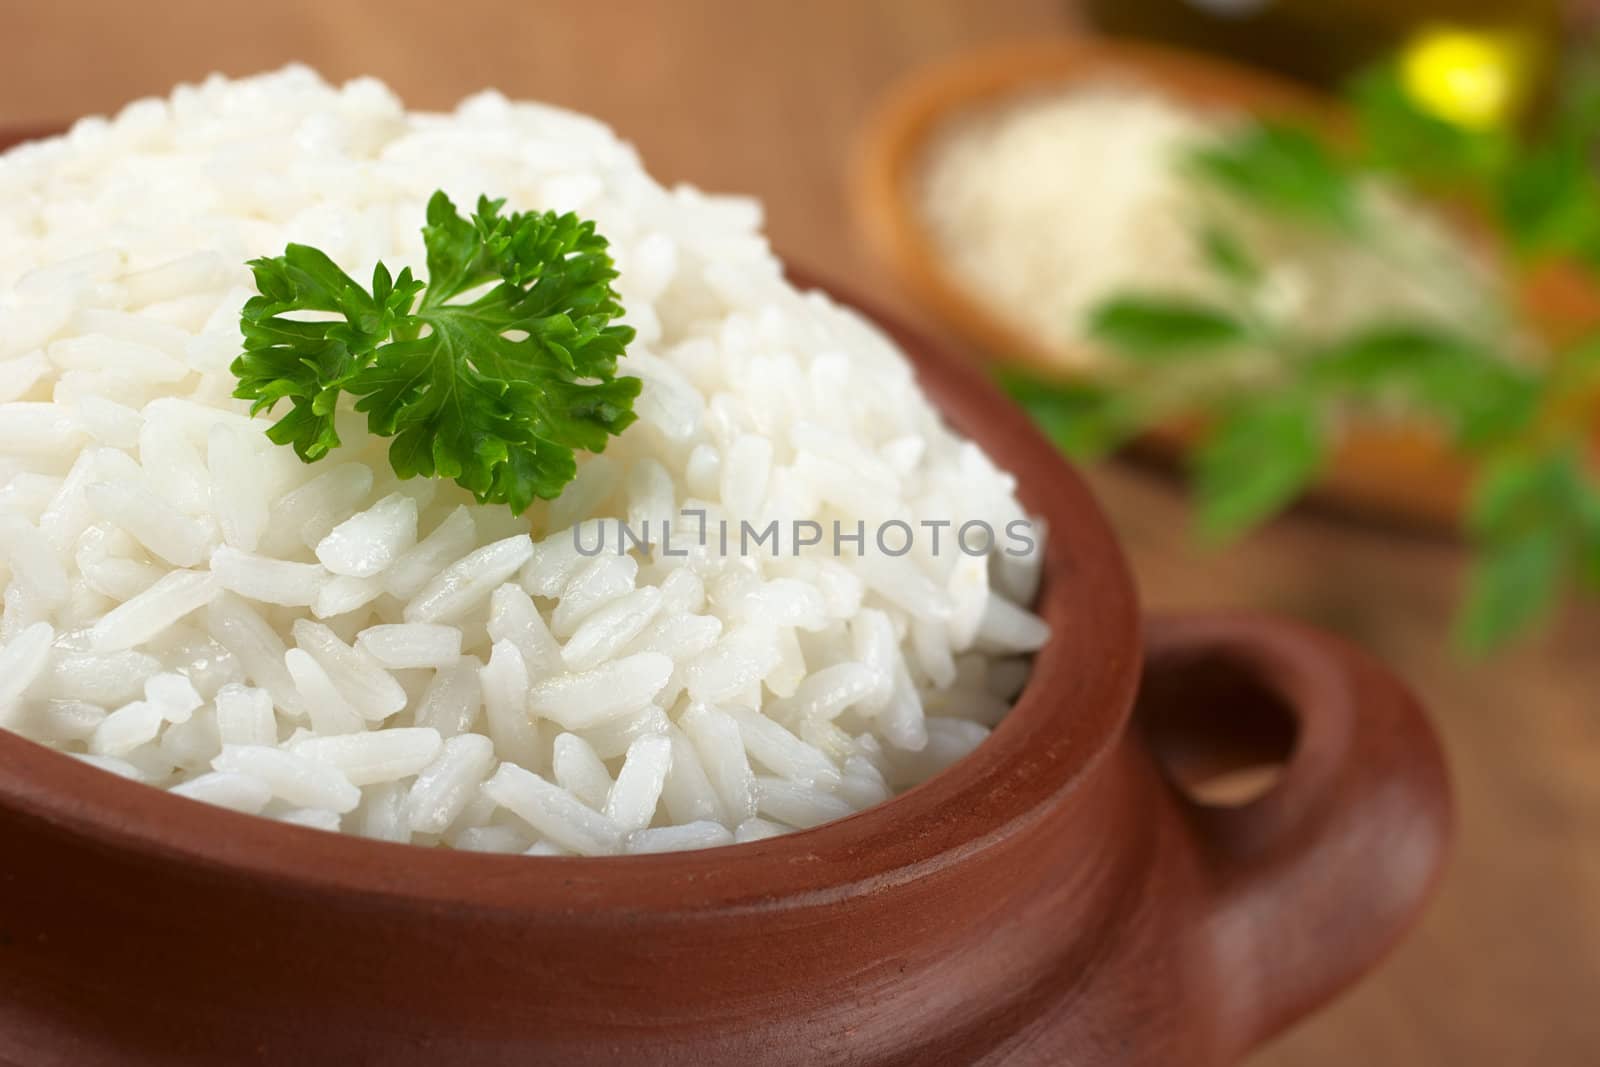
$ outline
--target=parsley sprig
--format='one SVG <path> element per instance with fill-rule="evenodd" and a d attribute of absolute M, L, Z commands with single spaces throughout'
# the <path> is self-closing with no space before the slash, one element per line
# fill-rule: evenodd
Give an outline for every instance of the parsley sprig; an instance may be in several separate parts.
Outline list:
<path fill-rule="evenodd" d="M 392 438 L 388 456 L 396 475 L 451 478 L 483 502 L 504 503 L 519 515 L 537 498 L 555 498 L 576 474 L 575 450 L 598 452 L 633 421 L 640 380 L 617 376 L 617 362 L 635 331 L 612 321 L 623 313 L 611 284 L 616 275 L 606 241 L 589 222 L 569 213 L 502 213 L 504 201 L 481 198 L 472 217 L 463 217 L 442 190 L 431 197 L 423 230 L 429 280 L 415 279 L 408 267 L 396 277 L 381 261 L 374 268 L 370 290 L 361 286 L 318 248 L 290 243 L 282 255 L 251 261 L 258 294 L 241 311 L 244 351 L 232 364 L 237 397 L 252 401 L 252 415 L 289 400 L 289 408 L 266 432 L 271 441 L 292 446 L 305 462 L 318 461 L 341 443 L 334 420 L 341 396 L 348 393 L 374 435 Z"/>
<path fill-rule="evenodd" d="M 1336 337 L 1317 336 L 1272 310 L 1268 262 L 1260 261 L 1241 234 L 1212 218 L 1194 236 L 1223 296 L 1207 299 L 1135 292 L 1116 295 L 1091 311 L 1087 332 L 1114 360 L 1103 382 L 1062 384 L 1010 372 L 1007 383 L 1063 448 L 1078 455 L 1101 454 L 1154 426 L 1177 420 L 1201 427 L 1201 441 L 1191 456 L 1200 530 L 1213 539 L 1233 538 L 1294 502 L 1324 471 L 1339 435 L 1352 418 L 1382 417 L 1399 409 L 1428 422 L 1478 464 L 1464 525 L 1476 551 L 1456 634 L 1473 651 L 1493 648 L 1535 624 L 1571 585 L 1600 591 L 1600 482 L 1595 423 L 1600 404 L 1600 328 L 1529 354 L 1517 307 L 1470 309 L 1456 317 L 1403 318 L 1364 323 Z M 1559 259 L 1584 266 L 1600 284 L 1600 70 L 1577 70 L 1548 122 L 1533 131 L 1455 126 L 1414 105 L 1393 68 L 1378 68 L 1352 86 L 1355 135 L 1337 143 L 1316 130 L 1274 120 L 1253 121 L 1181 161 L 1182 171 L 1207 190 L 1257 215 L 1380 247 L 1387 236 L 1363 208 L 1365 185 L 1382 178 L 1473 202 L 1496 223 L 1511 245 L 1513 274 Z M 1418 267 L 1444 273 L 1460 264 L 1437 262 Z"/>

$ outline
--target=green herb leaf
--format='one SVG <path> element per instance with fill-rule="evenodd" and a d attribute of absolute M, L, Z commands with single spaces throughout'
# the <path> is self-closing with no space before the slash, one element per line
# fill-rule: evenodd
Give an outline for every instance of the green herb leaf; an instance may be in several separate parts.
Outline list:
<path fill-rule="evenodd" d="M 340 394 L 350 393 L 375 435 L 392 437 L 389 460 L 398 476 L 450 477 L 482 501 L 504 503 L 519 514 L 536 498 L 555 498 L 576 472 L 575 450 L 598 452 L 635 419 L 631 405 L 641 386 L 637 379 L 616 376 L 616 362 L 634 333 L 611 322 L 623 312 L 610 283 L 616 277 L 604 238 L 575 214 L 501 213 L 503 202 L 482 199 L 469 220 L 440 191 L 431 198 L 423 231 L 429 274 L 426 287 L 406 270 L 396 278 L 379 262 L 369 293 L 316 248 L 290 244 L 283 255 L 252 261 L 259 295 L 246 302 L 241 319 L 245 350 L 231 367 L 239 383 L 234 395 L 252 401 L 252 414 L 289 399 L 291 408 L 266 432 L 273 441 L 291 445 L 305 462 L 317 460 L 339 444 L 333 417 Z"/>
<path fill-rule="evenodd" d="M 1600 267 L 1600 179 L 1595 170 L 1595 153 L 1600 147 L 1600 61 L 1575 62 L 1541 136 L 1510 154 L 1492 186 L 1503 229 L 1510 235 L 1514 248 L 1525 257 L 1570 256 Z"/>
<path fill-rule="evenodd" d="M 1186 300 L 1136 297 L 1122 297 L 1109 300 L 1095 307 L 1089 315 L 1088 332 L 1091 339 L 1135 360 L 1158 361 L 1180 356 L 1215 353 L 1236 347 L 1250 339 L 1250 330 L 1244 322 L 1226 310 Z"/>
<path fill-rule="evenodd" d="M 1139 403 L 1133 395 L 1113 388 L 1089 383 L 1048 381 L 1022 371 L 1007 369 L 999 372 L 998 379 L 1003 388 L 1020 403 L 1038 425 L 1064 453 L 1077 458 L 1094 458 L 1105 454 L 1127 442 L 1143 426 Z"/>
<path fill-rule="evenodd" d="M 1600 487 L 1589 485 L 1578 505 L 1579 527 L 1579 568 L 1581 580 L 1592 589 L 1600 590 Z"/>
<path fill-rule="evenodd" d="M 1255 286 L 1260 282 L 1263 272 L 1249 252 L 1234 233 L 1217 225 L 1208 225 L 1202 229 L 1200 239 L 1202 252 L 1208 265 L 1220 276 L 1239 286 L 1247 288 Z"/>
<path fill-rule="evenodd" d="M 1498 454 L 1486 467 L 1475 485 L 1467 520 L 1480 556 L 1469 578 L 1467 603 L 1457 629 L 1460 641 L 1474 651 L 1486 651 L 1535 622 L 1553 603 L 1562 582 L 1572 574 L 1600 584 L 1600 489 L 1589 482 L 1581 444 L 1542 451 Z"/>
<path fill-rule="evenodd" d="M 273 442 L 292 445 L 304 462 L 316 461 L 340 443 L 334 427 L 334 412 L 342 384 L 359 363 L 390 332 L 418 289 L 407 271 L 396 284 L 381 265 L 374 275 L 374 292 L 368 293 L 318 249 L 291 243 L 280 257 L 251 261 L 259 295 L 246 302 L 241 321 L 245 352 L 231 366 L 239 383 L 233 395 L 252 401 L 252 415 L 271 408 L 281 399 L 290 399 L 292 409 L 266 432 Z M 341 319 L 309 320 L 289 316 L 305 312 L 335 313 Z"/>
<path fill-rule="evenodd" d="M 1572 451 L 1558 450 L 1531 454 L 1513 453 L 1501 454 L 1485 465 L 1474 486 L 1467 513 L 1468 527 L 1476 536 L 1487 541 L 1508 541 L 1522 538 L 1538 529 L 1565 528 L 1581 510 L 1585 488 L 1581 458 Z"/>
<path fill-rule="evenodd" d="M 1227 540 L 1282 509 L 1299 496 L 1319 473 L 1327 455 L 1323 416 L 1314 398 L 1299 392 L 1251 398 L 1237 403 L 1223 415 L 1194 455 L 1200 531 L 1208 539 Z"/>
<path fill-rule="evenodd" d="M 1190 170 L 1217 187 L 1262 210 L 1346 231 L 1358 230 L 1360 222 L 1358 189 L 1351 171 L 1313 134 L 1298 127 L 1274 121 L 1262 121 L 1250 124 L 1220 142 L 1200 148 L 1188 157 Z"/>
<path fill-rule="evenodd" d="M 1313 357 L 1307 369 L 1308 381 L 1318 387 L 1352 393 L 1367 399 L 1388 395 L 1401 396 L 1416 409 L 1444 422 L 1464 445 L 1473 447 L 1512 435 L 1525 428 L 1536 412 L 1539 398 L 1538 378 L 1497 355 L 1480 341 L 1426 323 L 1382 323 L 1363 328 Z"/>
<path fill-rule="evenodd" d="M 1317 357 L 1310 370 L 1315 378 L 1335 385 L 1366 388 L 1379 387 L 1396 380 L 1412 381 L 1420 368 L 1430 368 L 1437 363 L 1448 364 L 1485 358 L 1483 346 L 1476 341 L 1424 323 L 1396 322 L 1375 324 L 1361 328 Z"/>
<path fill-rule="evenodd" d="M 1513 149 L 1506 135 L 1496 130 L 1471 129 L 1448 121 L 1421 108 L 1411 99 L 1395 66 L 1383 65 L 1360 74 L 1351 84 L 1348 96 L 1355 110 L 1366 163 L 1376 169 L 1400 173 L 1426 183 L 1453 183 L 1496 174 Z"/>
<path fill-rule="evenodd" d="M 1591 162 L 1583 154 L 1560 145 L 1524 155 L 1506 174 L 1499 192 L 1499 215 L 1518 253 L 1524 256 L 1574 255 L 1600 264 L 1600 202 Z"/>
<path fill-rule="evenodd" d="M 1557 530 L 1531 529 L 1512 539 L 1481 545 L 1479 556 L 1468 574 L 1466 601 L 1456 626 L 1456 640 L 1470 651 L 1481 653 L 1493 649 L 1546 614 L 1555 602 L 1564 567 L 1564 547 Z"/>

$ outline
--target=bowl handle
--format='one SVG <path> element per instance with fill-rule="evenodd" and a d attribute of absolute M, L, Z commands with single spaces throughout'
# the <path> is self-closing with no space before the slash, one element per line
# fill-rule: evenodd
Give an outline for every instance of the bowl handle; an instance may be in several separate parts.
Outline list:
<path fill-rule="evenodd" d="M 1159 737 L 1149 729 L 1162 716 L 1178 715 L 1192 734 L 1259 731 L 1263 710 L 1292 721 L 1294 736 L 1280 777 L 1266 794 L 1235 808 L 1200 803 L 1181 793 L 1180 804 L 1197 839 L 1211 891 L 1202 931 L 1206 961 L 1221 993 L 1220 1042 L 1230 1055 L 1242 1054 L 1328 1000 L 1377 963 L 1416 919 L 1441 870 L 1453 816 L 1442 752 L 1417 703 L 1397 679 L 1368 655 L 1342 640 L 1285 621 L 1252 615 L 1217 614 L 1157 619 L 1148 624 L 1145 677 L 1139 720 L 1159 750 Z"/>

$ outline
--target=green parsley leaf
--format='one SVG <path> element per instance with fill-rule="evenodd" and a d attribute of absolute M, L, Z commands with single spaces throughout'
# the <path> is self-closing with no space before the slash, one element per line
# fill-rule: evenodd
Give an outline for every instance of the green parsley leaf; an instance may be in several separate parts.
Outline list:
<path fill-rule="evenodd" d="M 1264 272 L 1249 251 L 1233 232 L 1216 225 L 1208 225 L 1202 228 L 1199 239 L 1201 250 L 1206 262 L 1218 275 L 1239 286 L 1249 288 L 1259 284 Z"/>
<path fill-rule="evenodd" d="M 1507 436 L 1524 428 L 1538 410 L 1539 384 L 1533 375 L 1504 359 L 1480 341 L 1422 322 L 1377 323 L 1360 329 L 1326 349 L 1307 364 L 1307 380 L 1319 387 L 1340 390 L 1371 398 L 1394 393 L 1446 424 L 1465 445 L 1476 445 Z"/>
<path fill-rule="evenodd" d="M 1430 368 L 1435 364 L 1474 360 L 1486 357 L 1483 346 L 1476 340 L 1451 333 L 1429 324 L 1413 322 L 1382 322 L 1363 327 L 1329 348 L 1311 367 L 1314 374 L 1329 383 L 1355 387 L 1377 387 L 1395 379 L 1410 381 L 1416 377 L 1420 368 Z"/>
<path fill-rule="evenodd" d="M 1264 120 L 1250 124 L 1229 137 L 1196 150 L 1188 157 L 1189 170 L 1213 185 L 1262 210 L 1345 231 L 1360 229 L 1359 191 L 1351 170 L 1311 132 L 1282 122 Z"/>
<path fill-rule="evenodd" d="M 1458 625 L 1457 639 L 1473 652 L 1486 651 L 1543 616 L 1554 603 L 1562 582 L 1574 573 L 1584 577 L 1596 561 L 1592 557 L 1600 527 L 1600 494 L 1587 480 L 1581 446 L 1555 447 L 1545 451 L 1501 453 L 1488 463 L 1475 483 L 1466 520 L 1479 555 L 1469 576 L 1466 604 Z"/>
<path fill-rule="evenodd" d="M 1497 456 L 1485 466 L 1474 485 L 1467 513 L 1468 528 L 1479 538 L 1504 541 L 1520 537 L 1536 529 L 1576 526 L 1588 488 L 1585 481 L 1583 458 L 1576 448 L 1560 448 L 1528 454 L 1510 453 Z"/>
<path fill-rule="evenodd" d="M 333 419 L 340 395 L 350 393 L 373 434 L 392 438 L 389 461 L 399 477 L 450 477 L 483 502 L 505 503 L 519 515 L 537 498 L 554 498 L 576 474 L 575 450 L 596 452 L 634 421 L 632 406 L 641 382 L 615 373 L 634 330 L 611 322 L 623 313 L 611 284 L 616 275 L 606 244 L 591 223 L 569 213 L 502 213 L 503 201 L 480 198 L 475 214 L 464 218 L 442 191 L 429 201 L 424 236 L 429 278 L 425 285 L 404 269 L 396 279 L 382 262 L 375 267 L 370 291 L 363 288 L 316 248 L 291 243 L 282 255 L 251 261 L 259 295 L 248 300 L 240 317 L 245 349 L 231 367 L 239 383 L 233 395 L 251 401 L 253 415 L 288 399 L 290 407 L 266 433 L 274 442 L 291 445 L 306 463 L 320 459 L 340 443 Z"/>
<path fill-rule="evenodd" d="M 1577 511 L 1579 519 L 1579 570 L 1581 580 L 1591 589 L 1600 590 L 1600 487 L 1589 485 L 1578 503 Z"/>
<path fill-rule="evenodd" d="M 1545 615 L 1555 603 L 1563 570 L 1564 552 L 1559 532 L 1548 529 L 1531 529 L 1513 539 L 1482 545 L 1468 575 L 1466 601 L 1456 624 L 1456 640 L 1471 652 L 1482 653 L 1498 646 Z"/>
<path fill-rule="evenodd" d="M 1580 146 L 1556 144 L 1525 153 L 1506 173 L 1498 189 L 1500 218 L 1518 253 L 1526 257 L 1570 255 L 1600 264 L 1600 183 L 1595 178 L 1592 161 Z"/>
<path fill-rule="evenodd" d="M 1103 455 L 1122 445 L 1140 429 L 1142 424 L 1140 408 L 1135 397 L 1120 390 L 1092 383 L 1047 381 L 1025 372 L 1005 368 L 998 375 L 1001 386 L 1021 404 L 1037 424 L 1063 452 L 1076 458 L 1091 458 Z"/>
<path fill-rule="evenodd" d="M 1130 359 L 1154 361 L 1185 355 L 1219 352 L 1235 347 L 1249 339 L 1250 331 L 1246 323 L 1226 310 L 1182 299 L 1164 299 L 1133 296 L 1112 298 L 1090 310 L 1088 332 L 1092 340 L 1115 349 Z"/>
<path fill-rule="evenodd" d="M 1314 397 L 1298 392 L 1250 397 L 1236 402 L 1223 414 L 1194 455 L 1200 532 L 1209 539 L 1222 542 L 1286 507 L 1307 488 L 1325 463 L 1327 446 L 1322 414 Z"/>
<path fill-rule="evenodd" d="M 1571 256 L 1594 267 L 1600 266 L 1600 180 L 1595 171 L 1595 152 L 1600 149 L 1600 60 L 1576 58 L 1538 135 L 1509 155 L 1490 187 L 1503 229 L 1510 235 L 1514 248 L 1525 257 Z"/>
<path fill-rule="evenodd" d="M 1356 116 L 1366 163 L 1377 170 L 1401 173 L 1424 184 L 1441 183 L 1459 184 L 1464 178 L 1493 176 L 1511 153 L 1512 146 L 1504 132 L 1493 129 L 1469 129 L 1426 111 L 1410 97 L 1394 64 L 1385 64 L 1361 73 L 1352 81 L 1347 94 Z"/>

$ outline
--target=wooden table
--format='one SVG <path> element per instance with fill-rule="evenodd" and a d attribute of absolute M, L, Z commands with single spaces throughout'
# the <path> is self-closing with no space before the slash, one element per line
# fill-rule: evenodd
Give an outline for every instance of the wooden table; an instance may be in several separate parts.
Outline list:
<path fill-rule="evenodd" d="M 0 122 L 65 117 L 107 109 L 216 69 L 239 75 L 301 58 L 335 79 L 369 72 L 384 78 L 416 106 L 441 107 L 484 85 L 577 107 L 608 120 L 636 143 L 656 175 L 764 197 L 775 243 L 792 257 L 886 300 L 895 298 L 855 237 L 841 182 L 863 112 L 896 77 L 922 63 L 986 41 L 1065 31 L 1072 22 L 1065 0 L 726 2 L 588 3 L 277 0 L 270 4 L 167 0 L 158 5 L 0 0 Z M 1446 886 L 1422 927 L 1370 982 L 1254 1059 L 1257 1067 L 1339 1067 L 1359 1063 L 1449 1067 L 1571 1067 L 1600 1062 L 1600 612 L 1573 612 L 1549 636 L 1490 663 L 1463 663 L 1445 639 L 1462 555 L 1451 545 L 1309 515 L 1294 515 L 1228 552 L 1200 552 L 1185 538 L 1183 497 L 1169 481 L 1136 471 L 1108 468 L 1093 480 L 1131 551 L 1152 610 L 1243 604 L 1296 615 L 1351 635 L 1388 657 L 1424 695 L 1447 742 L 1459 793 L 1463 835 Z"/>

